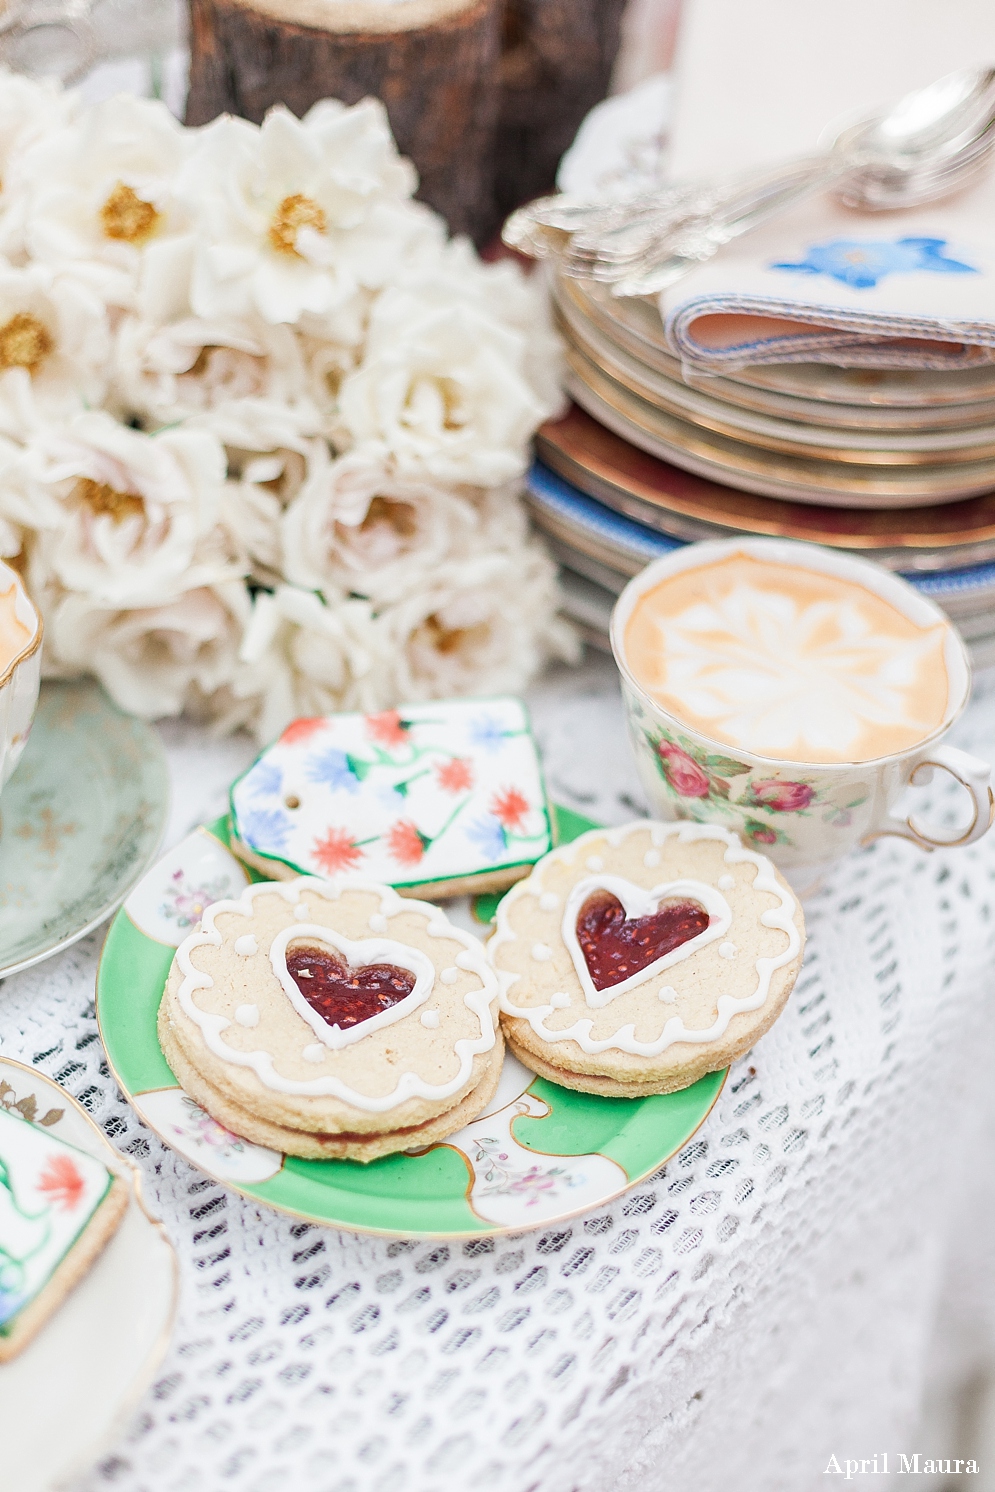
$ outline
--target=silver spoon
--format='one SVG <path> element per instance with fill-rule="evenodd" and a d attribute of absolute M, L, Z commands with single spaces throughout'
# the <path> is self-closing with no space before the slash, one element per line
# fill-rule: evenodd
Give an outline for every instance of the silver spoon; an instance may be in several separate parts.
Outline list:
<path fill-rule="evenodd" d="M 952 73 L 904 97 L 885 114 L 850 126 L 838 135 L 825 153 L 723 183 L 692 183 L 621 202 L 591 204 L 561 195 L 536 200 L 510 215 L 503 232 L 504 243 L 534 258 L 555 258 L 562 273 L 610 284 L 616 296 L 655 294 L 716 253 L 719 248 L 810 195 L 830 187 L 847 206 L 872 211 L 911 207 L 941 198 L 965 186 L 988 168 L 995 143 L 995 68 Z"/>

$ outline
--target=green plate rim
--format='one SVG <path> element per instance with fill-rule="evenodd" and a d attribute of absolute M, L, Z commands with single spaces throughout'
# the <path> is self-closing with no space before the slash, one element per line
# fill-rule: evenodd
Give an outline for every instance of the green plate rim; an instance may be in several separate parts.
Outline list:
<path fill-rule="evenodd" d="M 619 1188 L 595 1201 L 552 1215 L 505 1224 L 476 1218 L 476 1224 L 453 1227 L 386 1226 L 358 1221 L 350 1215 L 352 1199 L 359 1197 L 361 1210 L 363 1194 L 346 1187 L 328 1187 L 329 1196 L 343 1198 L 336 1216 L 270 1194 L 273 1183 L 289 1175 L 296 1183 L 316 1182 L 315 1169 L 347 1167 L 343 1175 L 372 1176 L 378 1167 L 386 1182 L 400 1167 L 418 1163 L 444 1150 L 467 1169 L 462 1153 L 443 1140 L 414 1155 L 388 1156 L 361 1166 L 357 1162 L 335 1160 L 307 1161 L 288 1156 L 277 1175 L 260 1183 L 247 1183 L 220 1177 L 179 1150 L 188 1163 L 250 1202 L 264 1204 L 295 1219 L 358 1234 L 398 1239 L 453 1240 L 519 1234 L 556 1226 L 611 1203 L 661 1168 L 689 1143 L 711 1113 L 728 1079 L 728 1069 L 709 1074 L 678 1093 L 634 1100 L 601 1098 L 561 1088 L 537 1076 L 526 1091 L 553 1107 L 548 1096 L 558 1097 L 566 1110 L 576 1105 L 594 1113 L 603 1105 L 638 1104 L 637 1119 L 647 1104 L 687 1105 L 694 1093 L 701 1099 L 677 1139 L 631 1173 L 623 1162 L 624 1144 L 607 1152 L 614 1136 L 604 1139 L 599 1149 L 545 1151 L 527 1143 L 527 1135 L 519 1135 L 519 1141 L 540 1156 L 599 1154 L 617 1163 L 628 1178 Z M 155 1083 L 141 1089 L 126 1082 L 120 1069 L 128 1064 L 106 1020 L 111 964 L 119 943 L 141 939 L 163 964 L 167 946 L 138 929 L 122 907 L 111 923 L 101 951 L 95 986 L 95 1010 L 99 1033 L 111 1075 L 140 1118 L 170 1149 L 174 1148 L 168 1136 L 144 1115 L 134 1095 L 181 1086 L 174 1081 Z M 571 839 L 584 830 L 600 826 L 568 809 L 562 815 L 563 838 Z M 227 815 L 200 828 L 229 849 L 230 822 Z M 153 1018 L 151 1034 L 157 1056 L 153 1056 L 172 1077 L 159 1046 Z M 474 1178 L 470 1175 L 460 1199 L 469 1214 L 468 1197 Z M 514 1123 L 545 1124 L 552 1115 L 537 1119 L 522 1116 Z M 397 1207 L 398 1199 L 378 1194 L 376 1201 Z M 244 866 L 252 883 L 266 878 Z M 150 1047 L 150 1032 L 144 1029 L 141 1039 Z M 553 804 L 554 818 L 560 818 L 560 806 Z M 436 1161 L 450 1167 L 454 1163 L 437 1157 Z M 624 1126 L 614 1133 L 625 1139 Z"/>

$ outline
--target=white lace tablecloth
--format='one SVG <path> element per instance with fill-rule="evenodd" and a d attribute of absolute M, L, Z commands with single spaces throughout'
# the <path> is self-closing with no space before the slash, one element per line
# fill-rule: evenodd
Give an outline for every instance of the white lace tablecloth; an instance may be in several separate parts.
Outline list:
<path fill-rule="evenodd" d="M 182 1259 L 182 1309 L 168 1358 L 127 1435 L 77 1492 L 443 1492 L 459 1486 L 487 1492 L 798 1492 L 821 1487 L 828 1460 L 886 1451 L 962 1457 L 975 1453 L 945 1407 L 963 1404 L 962 1384 L 981 1381 L 995 1354 L 995 1294 L 991 1266 L 995 1138 L 993 918 L 995 834 L 974 848 L 929 856 L 888 839 L 848 862 L 808 905 L 810 941 L 803 973 L 784 1017 L 735 1070 L 707 1124 L 675 1160 L 613 1205 L 581 1220 L 513 1237 L 438 1244 L 369 1239 L 301 1223 L 237 1198 L 161 1145 L 120 1098 L 103 1062 L 91 1001 L 101 933 L 0 987 L 0 1048 L 57 1078 L 144 1169 L 148 1200 L 162 1215 Z M 605 822 L 620 822 L 642 808 L 610 663 L 550 678 L 532 699 L 553 797 Z M 224 809 L 224 786 L 253 753 L 248 741 L 210 742 L 198 728 L 172 724 L 163 731 L 175 777 L 171 840 Z M 988 687 L 957 730 L 958 742 L 984 752 L 995 746 L 995 690 Z M 929 1376 L 934 1419 L 924 1426 L 920 1414 Z"/>

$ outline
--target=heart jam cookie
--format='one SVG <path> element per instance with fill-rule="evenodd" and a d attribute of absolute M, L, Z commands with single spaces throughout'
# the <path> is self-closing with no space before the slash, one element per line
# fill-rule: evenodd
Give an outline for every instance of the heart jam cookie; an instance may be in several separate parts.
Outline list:
<path fill-rule="evenodd" d="M 13 1357 L 27 1345 L 93 1263 L 119 1225 L 128 1204 L 129 1184 L 92 1156 L 6 1108 L 0 1106 L 0 1364 Z"/>
<path fill-rule="evenodd" d="M 616 985 L 703 931 L 708 925 L 708 913 L 692 902 L 666 903 L 657 911 L 646 916 L 628 919 L 621 901 L 609 891 L 593 891 L 584 904 L 576 921 L 576 935 L 594 986 L 599 991 Z"/>
<path fill-rule="evenodd" d="M 496 1016 L 497 983 L 479 940 L 454 926 L 437 907 L 399 895 L 388 886 L 352 877 L 333 882 L 310 878 L 250 885 L 238 899 L 209 906 L 195 932 L 177 949 L 158 1016 L 162 1050 L 184 1090 L 233 1133 L 290 1155 L 367 1161 L 388 1153 L 425 1147 L 455 1132 L 481 1112 L 495 1092 L 503 1056 L 503 1040 Z"/>
<path fill-rule="evenodd" d="M 348 713 L 295 721 L 234 785 L 231 792 L 232 846 L 245 862 L 273 879 L 353 873 L 391 885 L 403 894 L 444 898 L 465 893 L 502 890 L 529 873 L 533 864 L 552 847 L 551 824 L 536 747 L 523 702 L 510 696 L 480 700 L 437 701 L 374 714 Z"/>
<path fill-rule="evenodd" d="M 511 1049 L 533 1071 L 565 1086 L 608 1096 L 639 1096 L 676 1091 L 729 1064 L 753 1045 L 782 1011 L 801 966 L 805 924 L 798 898 L 768 859 L 720 826 L 642 821 L 617 829 L 592 831 L 547 855 L 501 902 L 487 954 L 500 983 L 501 1022 Z"/>
<path fill-rule="evenodd" d="M 411 994 L 416 978 L 408 971 L 389 964 L 368 965 L 357 970 L 348 968 L 337 955 L 315 946 L 295 947 L 288 951 L 286 959 L 287 968 L 303 998 L 329 1025 L 346 1029 L 388 1009 Z"/>

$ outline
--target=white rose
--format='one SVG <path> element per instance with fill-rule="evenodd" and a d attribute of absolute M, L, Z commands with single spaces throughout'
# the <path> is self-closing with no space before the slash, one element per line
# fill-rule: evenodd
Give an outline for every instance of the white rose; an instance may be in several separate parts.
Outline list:
<path fill-rule="evenodd" d="M 79 109 L 79 95 L 72 91 L 64 91 L 54 79 L 31 79 L 2 67 L 0 71 L 0 252 L 19 260 L 24 254 L 23 229 L 29 177 L 23 170 L 23 158 L 28 147 L 71 121 Z"/>
<path fill-rule="evenodd" d="M 425 221 L 424 211 L 406 205 L 416 183 L 411 165 L 397 156 L 382 104 L 367 100 L 351 109 L 329 102 L 316 106 L 302 122 L 281 106 L 270 110 L 260 128 L 226 116 L 201 131 L 194 151 L 176 185 L 196 223 L 197 240 L 191 290 L 192 309 L 206 319 L 259 313 L 266 321 L 296 323 L 305 313 L 321 319 L 326 335 L 341 320 L 343 337 L 359 338 L 366 285 L 382 283 L 384 257 L 393 266 L 399 251 L 391 246 L 414 219 Z M 406 204 L 401 215 L 390 210 L 398 203 Z"/>
<path fill-rule="evenodd" d="M 24 225 L 24 244 L 31 258 L 50 263 L 81 261 L 80 273 L 87 273 L 115 305 L 133 304 L 142 251 L 148 243 L 183 228 L 173 195 L 175 178 L 189 147 L 190 136 L 160 102 L 121 95 L 84 109 L 75 120 L 41 139 L 25 151 L 19 170 L 28 183 Z"/>
<path fill-rule="evenodd" d="M 80 671 L 95 674 L 115 702 L 126 711 L 150 719 L 213 708 L 215 714 L 229 703 L 216 697 L 224 693 L 236 669 L 238 650 L 251 607 L 243 582 L 231 582 L 189 589 L 164 604 L 124 609 L 103 606 L 90 596 L 72 594 L 61 597 L 47 617 L 46 652 L 62 672 Z"/>
<path fill-rule="evenodd" d="M 332 462 L 317 463 L 282 518 L 283 566 L 286 578 L 296 585 L 323 591 L 341 588 L 376 600 L 389 599 L 412 584 L 415 576 L 424 576 L 448 555 L 463 549 L 481 528 L 477 489 L 453 489 L 427 479 L 398 475 L 383 447 L 361 446 Z"/>
<path fill-rule="evenodd" d="M 268 419 L 278 410 L 281 425 L 293 420 L 297 428 L 313 434 L 322 420 L 308 392 L 309 380 L 297 342 L 289 328 L 261 323 L 211 323 L 191 316 L 163 325 L 149 324 L 134 316 L 124 316 L 117 330 L 114 351 L 115 398 L 120 409 L 137 414 L 148 424 L 166 424 L 252 400 L 257 415 L 266 409 Z M 252 424 L 252 414 L 236 410 L 232 418 Z"/>
<path fill-rule="evenodd" d="M 525 334 L 503 325 L 471 304 L 428 305 L 407 290 L 387 289 L 374 305 L 365 355 L 359 367 L 344 379 L 339 394 L 339 419 L 345 444 L 380 443 L 389 449 L 399 472 L 454 483 L 493 486 L 521 475 L 526 466 L 528 442 L 546 411 L 525 377 Z"/>
<path fill-rule="evenodd" d="M 62 427 L 51 427 L 31 438 L 22 466 L 25 489 L 42 505 L 55 498 L 61 509 L 59 530 L 47 528 L 39 537 L 54 575 L 69 589 L 85 592 L 98 604 L 121 607 L 146 604 L 191 587 L 225 578 L 233 571 L 218 522 L 226 456 L 219 442 L 206 431 L 174 429 L 151 436 L 120 425 L 104 412 L 79 415 Z"/>
<path fill-rule="evenodd" d="M 319 440 L 297 442 L 296 447 L 285 445 L 260 453 L 246 446 L 251 434 L 246 430 L 242 443 L 228 445 L 229 477 L 222 496 L 222 520 L 241 554 L 249 561 L 256 576 L 269 585 L 283 579 L 281 521 L 284 513 L 308 479 L 308 473 L 315 465 L 326 466 L 328 461 L 327 446 Z"/>
<path fill-rule="evenodd" d="M 37 264 L 18 269 L 0 261 L 0 429 L 14 438 L 23 438 L 46 420 L 63 419 L 103 401 L 107 386 L 107 367 L 111 344 L 110 329 L 104 305 L 91 289 L 71 274 L 53 272 L 49 267 Z"/>
<path fill-rule="evenodd" d="M 326 602 L 310 592 L 284 585 L 272 593 L 257 594 L 241 650 L 241 666 L 233 681 L 233 694 L 253 705 L 253 727 L 260 742 L 272 740 L 295 718 L 320 715 L 343 709 L 375 709 L 388 703 L 388 671 L 378 649 L 381 644 L 368 603 L 339 596 Z"/>
<path fill-rule="evenodd" d="M 552 656 L 577 661 L 580 646 L 572 629 L 557 618 L 559 599 L 555 566 L 538 543 L 531 541 L 504 551 L 485 550 L 440 564 L 415 591 L 380 611 L 376 623 L 389 639 L 386 650 L 394 665 L 392 692 L 394 699 L 422 699 L 481 693 L 520 693 Z"/>
<path fill-rule="evenodd" d="M 434 259 L 407 259 L 395 283 L 424 307 L 450 305 L 457 299 L 522 334 L 523 342 L 521 367 L 542 408 L 542 418 L 550 418 L 564 409 L 562 342 L 553 325 L 552 305 L 545 277 L 542 273 L 525 274 L 519 265 L 509 258 L 484 263 L 466 238 L 452 239 Z"/>

